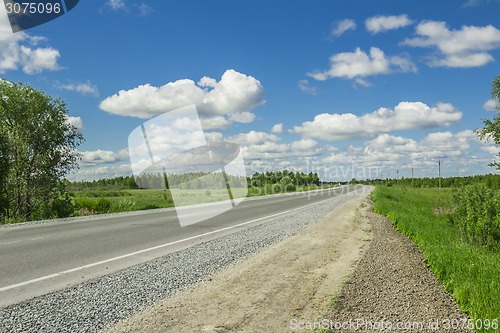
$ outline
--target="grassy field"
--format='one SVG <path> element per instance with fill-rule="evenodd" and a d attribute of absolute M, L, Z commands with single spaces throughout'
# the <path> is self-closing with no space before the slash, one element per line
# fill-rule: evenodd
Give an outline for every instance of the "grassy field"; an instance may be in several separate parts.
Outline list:
<path fill-rule="evenodd" d="M 132 190 L 128 189 L 115 190 L 99 189 L 94 189 L 90 190 L 81 190 L 70 192 L 74 198 L 75 208 L 75 215 L 83 215 L 131 211 L 152 209 L 174 207 L 174 201 L 172 197 L 172 193 L 168 190 L 154 189 L 136 189 Z M 176 190 L 174 194 L 176 205 L 185 205 L 219 201 L 228 199 L 227 189 L 191 189 L 189 190 Z M 278 186 L 257 187 L 250 187 L 246 196 L 250 197 L 281 193 Z M 312 185 L 297 187 L 294 192 L 297 192 L 336 187 L 332 185 L 319 186 Z M 235 198 L 245 196 L 242 189 L 233 189 L 233 195 Z"/>
<path fill-rule="evenodd" d="M 453 296 L 459 305 L 470 317 L 486 326 L 487 320 L 500 320 L 500 249 L 481 246 L 466 241 L 457 226 L 450 224 L 448 215 L 456 209 L 456 203 L 454 197 L 460 190 L 425 188 L 404 188 L 397 186 L 390 187 L 378 186 L 372 195 L 375 211 L 390 218 L 394 223 L 397 229 L 415 242 L 422 251 L 427 264 L 438 279 Z M 478 326 L 478 331 L 485 332 L 491 332 L 500 330 L 481 330 Z"/>

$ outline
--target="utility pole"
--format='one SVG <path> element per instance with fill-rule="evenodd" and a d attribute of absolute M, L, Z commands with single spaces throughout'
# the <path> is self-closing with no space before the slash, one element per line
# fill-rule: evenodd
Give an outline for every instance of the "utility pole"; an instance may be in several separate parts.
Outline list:
<path fill-rule="evenodd" d="M 438 160 L 438 171 L 439 185 L 439 189 L 441 189 L 441 162 L 442 161 Z"/>
<path fill-rule="evenodd" d="M 412 166 L 411 170 L 412 178 L 412 187 L 414 187 L 414 170 Z"/>
<path fill-rule="evenodd" d="M 399 170 L 397 170 L 396 184 L 397 183 L 398 185 L 399 179 Z"/>

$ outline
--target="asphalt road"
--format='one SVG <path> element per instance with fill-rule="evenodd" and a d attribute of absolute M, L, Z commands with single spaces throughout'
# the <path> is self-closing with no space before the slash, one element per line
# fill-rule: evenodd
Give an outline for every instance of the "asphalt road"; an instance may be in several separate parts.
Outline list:
<path fill-rule="evenodd" d="M 25 300 L 70 286 L 129 267 L 190 246 L 253 226 L 313 205 L 319 205 L 323 201 L 338 195 L 345 195 L 355 188 L 346 186 L 327 190 L 252 198 L 248 198 L 234 208 L 222 214 L 199 223 L 181 227 L 178 222 L 175 209 L 159 210 L 102 216 L 94 216 L 86 218 L 15 226 L 0 227 L 0 307 L 18 303 Z M 217 208 L 221 204 L 216 203 L 207 205 L 190 206 L 191 213 L 195 216 Z"/>

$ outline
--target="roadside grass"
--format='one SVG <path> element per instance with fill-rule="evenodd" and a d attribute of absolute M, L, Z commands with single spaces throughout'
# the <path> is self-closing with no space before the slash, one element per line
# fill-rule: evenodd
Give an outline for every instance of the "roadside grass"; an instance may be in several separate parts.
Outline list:
<path fill-rule="evenodd" d="M 76 216 L 85 215 L 133 211 L 174 207 L 174 201 L 170 190 L 158 189 L 91 189 L 89 190 L 78 190 L 70 192 L 73 198 Z M 226 189 L 185 189 L 174 191 L 176 205 L 186 205 L 220 201 L 228 199 L 228 193 Z M 282 193 L 280 187 L 268 185 L 264 187 L 250 187 L 245 197 L 251 197 Z M 336 185 L 326 185 L 322 186 L 310 185 L 297 187 L 292 191 L 288 190 L 287 192 L 299 192 L 336 187 Z M 233 197 L 238 198 L 244 197 L 246 192 L 241 189 L 232 189 Z"/>
<path fill-rule="evenodd" d="M 493 249 L 467 242 L 463 237 L 458 227 L 449 223 L 449 214 L 456 209 L 454 195 L 458 190 L 427 188 L 404 188 L 395 186 L 389 187 L 378 186 L 372 194 L 375 212 L 382 214 L 391 219 L 398 230 L 412 240 L 422 251 L 426 262 L 437 278 L 453 296 L 460 308 L 468 314 L 474 321 L 478 332 L 492 332 L 497 330 L 491 328 L 493 320 L 500 320 L 500 248 Z M 490 325 L 490 329 L 486 331 L 485 327 Z"/>

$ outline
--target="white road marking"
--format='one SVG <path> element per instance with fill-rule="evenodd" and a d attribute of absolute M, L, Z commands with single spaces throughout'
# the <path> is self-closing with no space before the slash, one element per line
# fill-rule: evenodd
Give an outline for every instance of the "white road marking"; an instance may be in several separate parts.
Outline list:
<path fill-rule="evenodd" d="M 2 243 L 0 243 L 0 246 L 5 245 L 17 243 L 23 242 L 23 240 L 16 240 L 18 241 L 13 241 Z M 39 237 L 26 240 L 27 241 L 33 241 L 43 239 L 48 237 L 46 236 L 42 237 Z"/>
<path fill-rule="evenodd" d="M 164 244 L 141 250 L 115 257 L 67 270 L 30 280 L 7 286 L 0 288 L 0 292 L 2 292 L 50 279 L 58 277 L 62 275 L 71 273 L 103 264 L 126 258 L 147 252 L 170 246 L 187 241 L 236 228 L 263 220 L 273 218 L 312 206 L 316 205 L 332 198 L 328 198 L 315 203 L 281 212 L 231 226 L 219 229 L 209 232 Z"/>
<path fill-rule="evenodd" d="M 0 243 L 0 247 L 1 245 L 5 245 L 12 244 L 22 242 L 21 240 L 17 240 L 17 241 L 6 242 L 4 243 Z"/>

